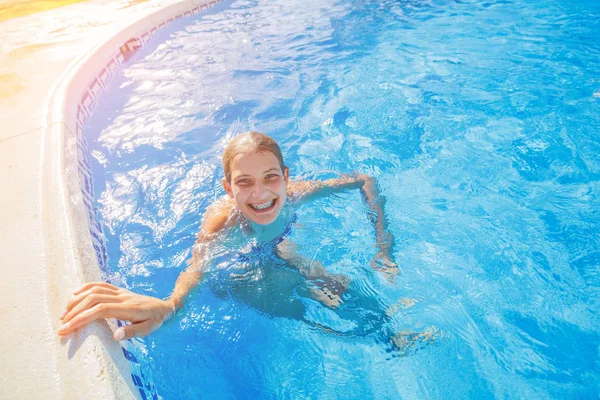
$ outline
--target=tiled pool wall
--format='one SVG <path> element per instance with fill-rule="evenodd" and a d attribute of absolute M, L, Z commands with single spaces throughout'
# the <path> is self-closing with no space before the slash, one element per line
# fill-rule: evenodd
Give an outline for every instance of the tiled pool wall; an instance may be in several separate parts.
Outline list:
<path fill-rule="evenodd" d="M 89 54 L 84 62 L 79 64 L 78 69 L 68 87 L 63 110 L 66 129 L 64 129 L 65 163 L 71 165 L 72 171 L 76 161 L 81 201 L 72 201 L 86 211 L 90 239 L 77 234 L 77 241 L 89 243 L 80 247 L 89 248 L 90 242 L 95 254 L 95 260 L 101 276 L 105 279 L 109 276 L 106 243 L 103 226 L 97 209 L 94 204 L 94 185 L 90 163 L 90 155 L 85 132 L 87 122 L 94 111 L 99 99 L 104 93 L 117 70 L 121 67 L 140 49 L 149 43 L 159 31 L 177 21 L 197 14 L 217 4 L 221 0 L 187 0 L 168 6 L 130 25 Z M 143 371 L 138 360 L 135 343 L 129 339 L 121 349 L 125 358 L 129 363 L 133 383 L 138 390 L 142 399 L 158 399 L 159 397 L 151 376 Z M 121 326 L 121 321 L 117 321 L 117 325 Z M 72 149 L 73 143 L 77 150 Z"/>

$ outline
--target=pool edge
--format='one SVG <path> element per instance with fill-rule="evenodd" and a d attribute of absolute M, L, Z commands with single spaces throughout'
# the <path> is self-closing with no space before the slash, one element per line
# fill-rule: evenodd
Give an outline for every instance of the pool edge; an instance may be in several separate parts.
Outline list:
<path fill-rule="evenodd" d="M 195 14 L 218 1 L 182 0 L 166 5 L 119 29 L 116 33 L 74 61 L 60 77 L 50 93 L 45 115 L 42 138 L 41 193 L 42 234 L 47 269 L 45 297 L 53 324 L 57 329 L 59 316 L 73 291 L 86 282 L 101 279 L 106 261 L 106 249 L 92 203 L 93 190 L 83 130 L 87 119 L 93 112 L 97 97 L 103 93 L 114 72 L 133 54 L 150 40 L 159 29 L 178 19 Z M 59 391 L 62 398 L 79 398 L 120 399 L 145 397 L 151 393 L 144 394 L 144 383 L 131 370 L 126 351 L 112 339 L 112 331 L 103 320 L 94 323 L 69 338 L 58 341 L 55 349 Z"/>

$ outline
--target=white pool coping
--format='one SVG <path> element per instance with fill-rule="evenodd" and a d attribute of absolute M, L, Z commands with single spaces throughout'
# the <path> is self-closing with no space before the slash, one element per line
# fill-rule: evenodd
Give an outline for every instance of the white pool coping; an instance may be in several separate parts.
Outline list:
<path fill-rule="evenodd" d="M 112 339 L 112 331 L 106 322 L 96 322 L 67 339 L 60 339 L 56 333 L 61 324 L 59 318 L 72 292 L 86 282 L 100 279 L 105 250 L 101 230 L 96 224 L 90 201 L 91 191 L 83 127 L 114 71 L 130 55 L 152 38 L 157 31 L 174 20 L 198 13 L 216 0 L 154 0 L 143 2 L 120 0 L 103 0 L 80 3 L 0 23 L 0 83 L 5 88 L 0 93 L 0 182 L 3 194 L 0 198 L 0 251 L 3 256 L 0 313 L 2 330 L 0 376 L 0 399 L 116 399 L 141 398 L 140 385 L 120 345 Z M 82 24 L 79 32 L 69 31 L 74 23 Z M 108 9 L 108 16 L 99 16 Z"/>

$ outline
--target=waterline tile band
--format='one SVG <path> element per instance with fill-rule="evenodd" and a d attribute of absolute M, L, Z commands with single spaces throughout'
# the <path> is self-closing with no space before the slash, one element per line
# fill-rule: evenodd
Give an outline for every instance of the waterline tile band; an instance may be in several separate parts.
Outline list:
<path fill-rule="evenodd" d="M 106 277 L 108 270 L 108 258 L 103 227 L 97 209 L 93 206 L 94 190 L 85 127 L 97 104 L 118 69 L 138 51 L 149 43 L 160 30 L 183 18 L 190 17 L 216 5 L 218 1 L 188 0 L 168 5 L 128 25 L 102 45 L 98 46 L 80 59 L 65 73 L 53 91 L 48 107 L 46 131 L 45 163 L 48 170 L 59 171 L 60 176 L 49 173 L 42 186 L 47 187 L 59 184 L 62 188 L 62 198 L 49 199 L 46 209 L 49 214 L 57 212 L 58 207 L 53 202 L 63 203 L 62 207 L 67 220 L 62 227 L 68 237 L 66 245 L 71 251 L 61 257 L 71 259 L 75 273 L 80 282 L 66 282 L 74 285 Z M 115 399 L 139 397 L 143 399 L 159 399 L 158 394 L 149 374 L 141 370 L 135 352 L 135 344 L 130 339 L 123 348 L 114 342 L 110 330 L 91 326 L 82 330 L 100 337 L 101 346 L 94 346 L 90 351 L 97 357 L 102 373 L 106 373 L 109 387 Z M 45 237 L 55 237 L 57 226 L 50 226 L 45 232 Z M 49 274 L 50 285 L 66 284 Z M 82 341 L 75 337 L 70 343 Z M 92 395 L 99 398 L 107 393 Z M 129 372 L 123 362 L 128 363 Z"/>

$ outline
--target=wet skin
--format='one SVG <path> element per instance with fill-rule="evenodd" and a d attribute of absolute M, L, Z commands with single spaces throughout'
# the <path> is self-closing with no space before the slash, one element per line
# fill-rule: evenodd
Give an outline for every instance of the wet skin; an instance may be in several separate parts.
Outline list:
<path fill-rule="evenodd" d="M 200 281 L 210 257 L 210 248 L 218 233 L 236 224 L 238 220 L 233 217 L 237 212 L 256 224 L 265 225 L 272 223 L 278 216 L 289 195 L 293 195 L 295 199 L 308 199 L 350 189 L 360 189 L 365 200 L 373 210 L 378 251 L 372 263 L 373 269 L 383 269 L 391 283 L 395 279 L 397 267 L 392 258 L 392 237 L 387 230 L 383 202 L 374 178 L 358 174 L 351 176 L 345 175 L 324 181 L 301 181 L 293 182 L 288 179 L 288 169 L 282 167 L 276 156 L 269 152 L 249 151 L 235 156 L 230 164 L 230 180 L 223 179 L 223 186 L 228 196 L 218 200 L 207 209 L 203 217 L 201 228 L 194 246 L 188 268 L 180 274 L 170 297 L 165 300 L 136 294 L 103 282 L 88 283 L 74 293 L 75 297 L 69 303 L 62 317 L 63 323 L 58 332 L 62 337 L 97 319 L 104 318 L 114 318 L 131 321 L 132 325 L 119 328 L 114 335 L 115 340 L 127 339 L 133 336 L 145 336 L 162 325 L 176 309 L 182 308 L 183 300 Z M 336 283 L 329 278 L 323 268 L 316 268 L 320 273 L 300 271 L 301 275 L 312 283 L 309 293 L 311 297 L 334 309 L 342 302 L 340 296 L 346 288 L 343 279 Z M 297 265 L 304 263 L 293 256 L 287 257 L 281 253 L 279 255 Z"/>

